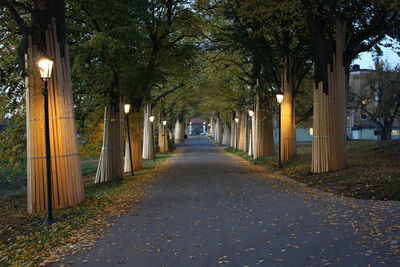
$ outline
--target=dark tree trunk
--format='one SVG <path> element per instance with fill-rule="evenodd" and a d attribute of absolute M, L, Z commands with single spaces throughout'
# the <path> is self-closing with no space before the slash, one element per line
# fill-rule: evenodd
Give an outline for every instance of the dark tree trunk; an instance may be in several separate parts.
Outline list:
<path fill-rule="evenodd" d="M 384 118 L 383 125 L 381 125 L 381 136 L 382 140 L 391 140 L 391 135 L 393 123 L 394 120 L 389 118 Z"/>

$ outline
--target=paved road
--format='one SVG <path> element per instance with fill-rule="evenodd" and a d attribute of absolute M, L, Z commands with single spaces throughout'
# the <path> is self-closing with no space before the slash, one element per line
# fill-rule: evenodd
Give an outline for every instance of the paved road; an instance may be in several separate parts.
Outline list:
<path fill-rule="evenodd" d="M 176 157 L 171 158 L 172 167 L 161 172 L 153 186 L 147 190 L 145 202 L 141 203 L 139 209 L 123 216 L 96 245 L 93 249 L 67 258 L 61 263 L 73 266 L 250 266 L 370 266 L 400 266 L 399 257 L 394 254 L 399 252 L 400 232 L 398 224 L 400 212 L 399 204 L 395 202 L 362 201 L 335 197 L 329 194 L 307 189 L 296 183 L 278 178 L 265 177 L 259 170 L 247 166 L 223 152 L 204 137 L 190 138 L 188 143 Z"/>

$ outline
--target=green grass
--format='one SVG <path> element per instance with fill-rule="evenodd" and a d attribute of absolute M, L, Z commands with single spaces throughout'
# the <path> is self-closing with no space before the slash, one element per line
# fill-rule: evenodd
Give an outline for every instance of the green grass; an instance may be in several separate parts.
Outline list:
<path fill-rule="evenodd" d="M 153 175 L 153 170 L 173 154 L 167 153 L 157 156 L 156 161 L 144 161 L 142 170 L 135 172 L 134 176 L 126 175 L 123 180 L 101 184 L 94 184 L 94 175 L 97 165 L 96 161 L 83 162 L 82 169 L 84 175 L 86 200 L 78 206 L 56 210 L 54 216 L 56 223 L 50 226 L 46 226 L 42 223 L 46 215 L 31 215 L 26 212 L 26 196 L 14 196 L 0 201 L 0 266 L 14 265 L 19 266 L 35 266 L 51 256 L 50 252 L 63 245 L 71 244 L 68 249 L 72 251 L 81 249 L 76 244 L 88 242 L 102 233 L 109 223 L 105 218 L 109 216 L 116 216 L 131 209 L 134 203 L 141 201 L 144 197 L 143 190 Z M 87 228 L 94 222 L 99 222 L 91 228 Z"/>
<path fill-rule="evenodd" d="M 15 174 L 12 174 L 10 168 L 2 168 L 0 172 L 0 201 L 11 197 L 22 196 L 26 194 L 26 185 L 27 181 L 26 172 L 26 165 Z M 87 176 L 92 174 L 96 172 L 97 168 L 97 160 L 88 160 L 86 159 L 81 161 L 81 168 L 83 176 Z"/>
<path fill-rule="evenodd" d="M 400 200 L 400 141 L 386 141 L 384 149 L 376 149 L 377 145 L 376 141 L 348 141 L 347 148 L 348 166 L 342 171 L 319 174 L 315 174 L 311 172 L 311 143 L 297 143 L 297 157 L 289 162 L 284 163 L 281 171 L 284 175 L 316 188 L 337 194 L 362 199 Z M 275 171 L 277 163 L 277 157 L 265 157 L 254 160 L 248 156 L 245 152 L 235 150 L 231 148 L 226 148 L 227 151 L 238 155 L 256 165 L 264 166 L 267 172 L 271 172 Z"/>

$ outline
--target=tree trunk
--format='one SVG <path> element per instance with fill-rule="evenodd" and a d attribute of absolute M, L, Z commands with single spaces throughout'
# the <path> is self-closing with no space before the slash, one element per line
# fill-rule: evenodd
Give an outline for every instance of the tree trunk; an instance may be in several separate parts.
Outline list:
<path fill-rule="evenodd" d="M 345 40 L 345 29 L 344 25 L 338 22 L 336 27 L 337 31 L 336 36 L 336 52 L 331 55 L 332 61 L 325 66 L 321 65 L 316 67 L 322 76 L 327 76 L 327 79 L 317 79 L 318 84 L 314 91 L 313 130 L 314 128 L 312 155 L 312 172 L 316 173 L 320 173 L 340 170 L 346 166 L 346 90 L 346 82 L 345 71 L 343 63 L 343 56 Z M 321 47 L 319 52 L 323 55 L 326 48 Z"/>
<path fill-rule="evenodd" d="M 210 118 L 210 124 L 209 131 L 208 135 L 214 137 L 214 122 L 213 118 Z"/>
<path fill-rule="evenodd" d="M 53 209 L 76 205 L 83 201 L 85 197 L 81 173 L 76 134 L 75 117 L 73 106 L 70 66 L 68 47 L 66 43 L 65 22 L 65 3 L 61 0 L 52 1 L 42 1 L 40 5 L 34 2 L 35 17 L 32 17 L 33 33 L 28 38 L 28 46 L 25 57 L 25 65 L 28 75 L 25 80 L 26 90 L 27 145 L 27 207 L 29 213 L 39 213 L 47 211 L 46 158 L 44 136 L 44 115 L 42 89 L 42 83 L 39 76 L 35 60 L 41 56 L 47 56 L 54 60 L 52 75 L 48 83 L 50 145 L 51 157 L 52 201 Z"/>
<path fill-rule="evenodd" d="M 133 170 L 136 171 L 142 169 L 142 128 L 141 126 L 142 122 L 141 117 L 142 119 L 142 114 L 139 109 L 133 112 L 129 115 L 130 133 L 131 144 L 132 148 L 133 166 Z M 131 172 L 131 165 L 129 149 L 129 143 L 126 139 L 125 149 L 124 172 Z"/>
<path fill-rule="evenodd" d="M 231 133 L 229 128 L 227 124 L 225 122 L 223 128 L 222 145 L 226 145 L 229 146 L 231 142 Z"/>
<path fill-rule="evenodd" d="M 183 119 L 178 119 L 175 124 L 175 143 L 178 144 L 182 144 L 184 141 L 185 128 L 183 124 Z"/>
<path fill-rule="evenodd" d="M 385 118 L 384 119 L 383 127 L 381 127 L 382 134 L 381 135 L 382 140 L 386 141 L 387 140 L 391 140 L 391 136 L 392 128 L 394 120 L 393 119 L 389 119 Z"/>
<path fill-rule="evenodd" d="M 272 115 L 270 111 L 269 112 L 269 107 L 268 102 L 266 98 L 261 96 L 257 96 L 256 101 L 255 119 L 254 136 L 253 157 L 255 158 L 267 156 L 271 156 L 275 154 L 274 149 L 273 128 Z"/>
<path fill-rule="evenodd" d="M 281 144 L 281 162 L 288 161 L 293 159 L 296 153 L 296 137 L 295 118 L 295 114 L 293 94 L 293 87 L 290 70 L 291 70 L 290 62 L 290 58 L 288 55 L 285 59 L 281 79 L 281 91 L 284 95 L 283 101 L 281 105 Z"/>
<path fill-rule="evenodd" d="M 241 112 L 239 115 L 239 132 L 240 130 L 239 137 L 239 149 L 243 151 L 247 151 L 248 143 L 247 144 L 248 140 L 248 127 L 247 113 L 245 112 Z"/>
<path fill-rule="evenodd" d="M 123 178 L 123 140 L 124 142 L 123 133 L 123 122 L 122 105 L 120 97 L 117 92 L 117 96 L 113 97 L 114 101 L 105 107 L 103 137 L 103 142 L 95 180 L 95 183 L 99 183 L 120 180 Z"/>
<path fill-rule="evenodd" d="M 235 122 L 233 121 L 231 121 L 231 126 L 230 130 L 231 128 L 230 139 L 230 145 L 231 147 L 235 147 Z"/>
<path fill-rule="evenodd" d="M 222 139 L 221 132 L 221 128 L 220 119 L 218 116 L 216 119 L 214 131 L 214 139 L 216 143 L 221 143 Z"/>
<path fill-rule="evenodd" d="M 252 117 L 251 118 L 251 154 L 249 153 L 250 156 L 253 156 L 254 159 L 258 158 L 258 148 L 257 150 L 258 144 L 258 139 L 257 120 L 259 116 L 259 112 L 257 106 L 257 101 L 258 96 L 256 96 L 256 102 L 254 108 L 254 113 Z"/>
<path fill-rule="evenodd" d="M 154 143 L 154 125 L 152 125 L 156 122 L 150 122 L 149 117 L 150 117 L 152 113 L 150 105 L 147 105 L 145 109 L 143 121 L 144 121 L 143 140 L 143 148 L 142 157 L 143 159 L 147 159 L 149 160 L 154 159 L 154 148 L 155 150 Z"/>
<path fill-rule="evenodd" d="M 158 137 L 160 150 L 161 153 L 165 153 L 168 152 L 168 130 L 167 126 L 165 126 L 161 123 L 158 124 L 159 134 L 159 139 Z"/>

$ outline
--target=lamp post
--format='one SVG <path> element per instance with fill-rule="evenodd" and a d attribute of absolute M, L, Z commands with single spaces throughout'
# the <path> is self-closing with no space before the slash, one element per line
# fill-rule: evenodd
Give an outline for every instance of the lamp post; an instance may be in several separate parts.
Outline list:
<path fill-rule="evenodd" d="M 276 95 L 277 101 L 279 105 L 279 134 L 278 138 L 279 142 L 278 153 L 278 164 L 277 168 L 280 169 L 281 167 L 281 105 L 283 101 L 284 96 L 282 92 L 278 92 Z"/>
<path fill-rule="evenodd" d="M 189 125 L 189 135 L 192 135 L 192 123 L 190 120 Z"/>
<path fill-rule="evenodd" d="M 152 116 L 149 116 L 149 120 L 151 124 L 152 138 L 153 136 L 152 140 L 153 138 L 153 157 L 154 163 L 156 159 L 155 146 L 155 139 L 154 128 L 153 123 L 155 118 L 154 115 L 150 115 Z"/>
<path fill-rule="evenodd" d="M 164 152 L 165 154 L 167 144 L 166 143 L 167 138 L 166 137 L 166 126 L 167 122 L 168 121 L 164 120 L 162 122 L 164 128 L 163 131 L 163 140 Z"/>
<path fill-rule="evenodd" d="M 44 223 L 48 225 L 54 223 L 52 212 L 52 192 L 51 169 L 51 158 L 50 143 L 49 120 L 48 95 L 48 80 L 50 79 L 53 65 L 54 62 L 50 59 L 46 57 L 42 57 L 37 60 L 37 64 L 43 84 L 42 94 L 44 98 L 44 111 L 45 133 L 45 140 L 46 162 L 47 189 L 47 209 L 48 213 Z"/>
<path fill-rule="evenodd" d="M 254 141 L 253 135 L 253 131 L 252 127 L 254 112 L 253 110 L 249 110 L 248 113 L 250 117 L 250 140 L 249 147 L 250 145 L 249 151 L 249 155 L 254 155 L 253 149 L 254 147 L 253 141 Z M 258 78 L 257 81 L 258 83 Z"/>
<path fill-rule="evenodd" d="M 130 158 L 131 172 L 132 177 L 134 175 L 134 171 L 133 162 L 132 151 L 130 135 L 129 119 L 128 117 L 130 110 L 130 104 L 125 104 L 124 107 L 124 111 L 126 115 L 127 134 L 128 136 L 129 154 Z"/>
<path fill-rule="evenodd" d="M 238 143 L 239 139 L 238 141 L 239 130 L 238 126 L 239 118 L 235 117 L 234 119 L 236 128 L 236 132 L 235 130 L 236 134 L 235 132 L 236 138 L 235 142 L 236 144 L 236 150 L 238 150 L 238 145 L 239 141 Z"/>

